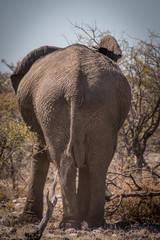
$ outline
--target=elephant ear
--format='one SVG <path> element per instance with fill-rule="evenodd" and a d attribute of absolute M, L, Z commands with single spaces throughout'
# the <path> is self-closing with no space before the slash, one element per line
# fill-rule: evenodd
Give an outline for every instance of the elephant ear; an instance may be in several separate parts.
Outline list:
<path fill-rule="evenodd" d="M 55 51 L 59 49 L 61 49 L 60 48 L 52 46 L 43 46 L 41 47 L 36 49 L 32 51 L 28 54 L 26 56 L 18 65 L 17 67 L 10 77 L 11 79 L 12 85 L 16 93 L 19 84 L 21 80 L 24 76 L 29 70 L 35 61 L 39 59 L 39 58 Z"/>
<path fill-rule="evenodd" d="M 122 57 L 122 52 L 119 45 L 118 44 L 116 40 L 113 36 L 109 35 L 108 35 L 104 37 L 103 37 L 98 45 L 94 46 L 92 46 L 96 49 L 101 53 L 107 56 L 113 60 L 113 61 L 117 62 L 118 59 Z"/>

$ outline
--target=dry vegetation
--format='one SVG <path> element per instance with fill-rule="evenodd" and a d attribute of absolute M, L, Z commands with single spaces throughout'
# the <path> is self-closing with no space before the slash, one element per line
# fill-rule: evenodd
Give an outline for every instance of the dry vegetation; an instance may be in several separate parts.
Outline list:
<path fill-rule="evenodd" d="M 153 194 L 159 192 L 160 184 L 158 177 L 153 175 L 145 169 L 142 172 L 142 176 L 137 173 L 136 169 L 131 169 L 123 171 L 119 167 L 118 161 L 116 155 L 109 169 L 109 173 L 106 179 L 106 186 L 112 194 L 109 200 L 107 197 L 105 208 L 106 229 L 96 229 L 92 231 L 88 229 L 77 230 L 71 229 L 64 231 L 59 229 L 58 226 L 61 220 L 62 214 L 62 205 L 59 182 L 57 185 L 56 190 L 56 196 L 58 197 L 58 201 L 54 209 L 53 214 L 43 234 L 42 239 L 85 239 L 131 239 L 160 239 L 160 195 L 156 196 Z M 24 164 L 19 170 L 23 175 L 25 172 L 25 179 L 18 180 L 17 189 L 13 191 L 12 186 L 12 182 L 10 178 L 1 179 L 0 208 L 0 239 L 22 239 L 25 232 L 30 233 L 34 232 L 36 229 L 36 225 L 22 225 L 16 222 L 19 215 L 22 211 L 26 199 L 28 180 L 29 182 L 30 162 L 27 158 Z M 51 191 L 53 184 L 53 179 L 55 175 L 55 169 L 53 164 L 52 164 L 49 171 L 44 194 L 46 197 L 48 188 Z M 157 154 L 157 161 L 160 161 L 160 154 Z M 45 206 L 44 213 L 46 210 L 47 206 L 45 198 Z M 150 158 L 149 161 L 156 159 L 154 158 Z M 160 169 L 156 172 L 160 174 Z"/>

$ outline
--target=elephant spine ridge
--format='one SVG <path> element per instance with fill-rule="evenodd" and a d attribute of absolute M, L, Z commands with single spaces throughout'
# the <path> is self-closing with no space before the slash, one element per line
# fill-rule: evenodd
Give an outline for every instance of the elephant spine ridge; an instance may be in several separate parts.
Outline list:
<path fill-rule="evenodd" d="M 59 49 L 61 49 L 60 48 L 52 46 L 43 46 L 41 47 L 36 49 L 32 51 L 24 57 L 22 61 L 19 63 L 17 67 L 14 71 L 10 78 L 11 78 L 12 85 L 15 91 L 15 93 L 17 92 L 17 88 L 18 88 L 20 82 L 24 76 L 30 69 L 31 67 L 34 63 L 36 61 L 40 58 Z"/>

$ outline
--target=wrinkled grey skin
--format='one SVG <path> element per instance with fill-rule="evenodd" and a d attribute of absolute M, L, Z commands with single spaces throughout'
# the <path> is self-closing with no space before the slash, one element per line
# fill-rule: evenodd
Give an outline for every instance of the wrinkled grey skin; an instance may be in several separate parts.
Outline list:
<path fill-rule="evenodd" d="M 31 221 L 42 217 L 43 203 L 43 189 L 49 166 L 49 160 L 55 163 L 59 171 L 63 204 L 63 218 L 60 227 L 69 227 L 80 228 L 82 221 L 86 221 L 89 228 L 103 226 L 104 222 L 105 186 L 106 173 L 116 148 L 117 138 L 117 134 L 125 119 L 128 113 L 131 99 L 130 88 L 127 81 L 116 64 L 107 57 L 82 45 L 76 44 L 66 48 L 58 50 L 43 57 L 36 61 L 20 81 L 17 91 L 17 95 L 19 107 L 24 120 L 37 133 L 42 144 L 47 146 L 47 150 L 41 151 L 34 157 L 32 175 L 27 199 L 22 219 L 27 221 Z M 79 168 L 79 179 L 78 188 L 76 191 L 76 178 L 77 168 Z"/>
<path fill-rule="evenodd" d="M 59 48 L 52 46 L 43 46 L 41 47 L 36 49 L 32 51 L 20 62 L 15 70 L 11 76 L 12 85 L 16 94 L 18 86 L 21 80 L 24 76 L 29 70 L 35 61 L 39 59 L 39 58 L 44 56 L 59 49 Z"/>

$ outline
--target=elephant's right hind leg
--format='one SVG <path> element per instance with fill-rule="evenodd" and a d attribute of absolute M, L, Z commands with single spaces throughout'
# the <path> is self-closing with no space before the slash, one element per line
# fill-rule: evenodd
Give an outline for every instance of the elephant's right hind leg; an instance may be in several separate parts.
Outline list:
<path fill-rule="evenodd" d="M 85 220 L 88 213 L 90 200 L 90 187 L 89 170 L 87 166 L 83 168 L 79 168 L 79 181 L 77 194 L 77 198 L 79 211 L 80 221 L 83 222 Z"/>
<path fill-rule="evenodd" d="M 25 205 L 24 210 L 20 217 L 19 218 L 19 222 L 36 222 L 41 220 L 43 212 L 43 191 L 49 167 L 49 161 L 47 157 L 47 153 L 44 149 L 44 151 L 40 151 L 33 157 L 32 164 L 32 172 L 27 199 Z"/>
<path fill-rule="evenodd" d="M 90 143 L 90 146 L 88 154 L 88 166 L 89 170 L 90 186 L 90 202 L 88 214 L 86 218 L 86 222 L 87 222 L 89 228 L 93 228 L 104 227 L 105 223 L 104 216 L 105 194 L 105 187 L 106 173 L 114 153 L 115 152 L 117 136 L 111 131 L 110 133 L 108 130 L 108 134 L 104 134 L 99 132 Z"/>
<path fill-rule="evenodd" d="M 72 156 L 67 157 L 64 153 L 61 159 L 60 170 L 60 178 L 62 195 L 63 205 L 63 219 L 61 223 L 60 224 L 60 228 L 74 228 L 79 229 L 81 226 L 79 218 L 78 206 L 77 205 L 76 186 L 76 173 L 77 169 L 76 168 L 75 163 Z"/>

